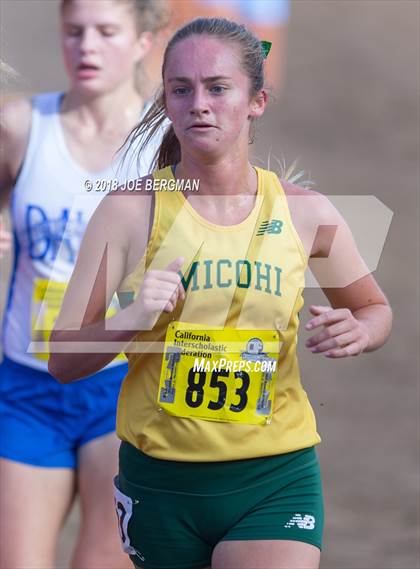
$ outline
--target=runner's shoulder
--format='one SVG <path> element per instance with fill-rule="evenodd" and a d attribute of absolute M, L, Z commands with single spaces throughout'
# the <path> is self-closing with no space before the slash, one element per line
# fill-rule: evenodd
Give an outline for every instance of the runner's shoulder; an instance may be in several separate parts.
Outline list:
<path fill-rule="evenodd" d="M 299 211 L 301 215 L 310 217 L 318 220 L 318 223 L 330 223 L 334 220 L 337 220 L 338 212 L 328 197 L 316 190 L 294 184 L 286 180 L 281 180 L 281 184 L 285 193 L 288 198 L 293 198 L 288 201 L 293 203 L 295 211 Z M 295 199 L 297 198 L 304 198 L 302 199 Z"/>
<path fill-rule="evenodd" d="M 295 196 L 301 195 L 310 196 L 320 196 L 323 195 L 314 190 L 311 190 L 310 188 L 291 183 L 292 182 L 282 179 L 280 181 L 284 191 L 286 195 Z"/>

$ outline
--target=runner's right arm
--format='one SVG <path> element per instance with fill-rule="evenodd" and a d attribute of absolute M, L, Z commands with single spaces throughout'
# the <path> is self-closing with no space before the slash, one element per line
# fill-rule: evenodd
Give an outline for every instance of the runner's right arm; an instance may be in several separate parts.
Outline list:
<path fill-rule="evenodd" d="M 133 303 L 105 321 L 105 313 L 113 295 L 123 280 L 139 263 L 147 247 L 151 197 L 123 194 L 116 192 L 103 200 L 88 225 L 73 274 L 64 298 L 60 313 L 50 339 L 49 372 L 62 383 L 67 383 L 91 374 L 103 368 L 130 343 L 139 330 L 151 329 L 162 311 L 172 311 L 183 292 L 177 272 L 183 262 L 179 258 L 161 271 L 148 271 L 145 275 L 139 293 Z"/>

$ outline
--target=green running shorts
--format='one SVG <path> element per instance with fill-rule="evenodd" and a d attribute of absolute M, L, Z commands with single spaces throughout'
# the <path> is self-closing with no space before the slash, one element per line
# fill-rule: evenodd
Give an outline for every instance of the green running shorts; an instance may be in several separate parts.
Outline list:
<path fill-rule="evenodd" d="M 135 565 L 145 569 L 202 569 L 211 565 L 212 550 L 222 540 L 294 540 L 309 543 L 321 549 L 323 526 L 323 502 L 320 470 L 314 447 L 284 454 L 260 458 L 211 463 L 167 461 L 153 458 L 141 452 L 127 442 L 123 442 L 120 449 L 120 471 L 115 480 L 115 499 L 123 547 Z"/>

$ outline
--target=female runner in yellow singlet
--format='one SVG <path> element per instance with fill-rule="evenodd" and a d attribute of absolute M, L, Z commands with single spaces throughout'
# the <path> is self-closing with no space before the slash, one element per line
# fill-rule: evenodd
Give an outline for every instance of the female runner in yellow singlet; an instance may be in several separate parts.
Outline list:
<path fill-rule="evenodd" d="M 252 123 L 262 115 L 267 103 L 263 74 L 264 53 L 260 42 L 243 27 L 223 19 L 198 19 L 179 29 L 167 46 L 163 66 L 163 94 L 137 129 L 136 135 L 151 134 L 167 116 L 172 122 L 160 148 L 157 172 L 142 181 L 138 192 L 117 192 L 103 201 L 90 223 L 52 340 L 49 369 L 64 384 L 102 368 L 124 346 L 130 365 L 119 398 L 117 432 L 121 439 L 119 476 L 115 478 L 115 496 L 123 547 L 137 567 L 171 569 L 315 569 L 319 565 L 323 520 L 321 481 L 314 447 L 319 441 L 313 412 L 301 384 L 296 353 L 298 313 L 303 303 L 304 270 L 309 262 L 327 296 L 328 305 L 309 307 L 313 317 L 305 326 L 312 334 L 306 345 L 312 352 L 336 359 L 372 351 L 387 341 L 392 315 L 386 299 L 360 257 L 348 227 L 326 197 L 279 180 L 274 173 L 254 167 L 249 162 L 248 148 Z M 104 310 L 116 290 L 123 309 L 104 326 Z M 335 226 L 335 245 L 331 249 L 330 226 Z"/>

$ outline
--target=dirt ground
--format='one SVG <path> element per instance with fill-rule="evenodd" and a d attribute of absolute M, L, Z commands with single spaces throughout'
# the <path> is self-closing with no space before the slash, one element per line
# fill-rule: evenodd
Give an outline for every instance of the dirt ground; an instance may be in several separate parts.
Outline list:
<path fill-rule="evenodd" d="M 316 188 L 326 194 L 355 195 L 373 194 L 394 212 L 394 218 L 375 274 L 389 298 L 395 313 L 393 334 L 386 346 L 379 352 L 344 361 L 330 361 L 306 353 L 301 344 L 302 379 L 314 406 L 323 443 L 318 447 L 324 478 L 326 514 L 325 548 L 322 559 L 322 569 L 414 569 L 418 567 L 419 459 L 418 301 L 419 137 L 419 27 L 420 5 L 417 1 L 351 0 L 293 0 L 288 49 L 286 82 L 282 97 L 273 103 L 259 128 L 256 156 L 265 163 L 269 152 L 290 162 L 296 157 L 316 182 Z M 30 91 L 64 86 L 58 58 L 55 1 L 22 0 L 2 1 L 3 37 L 2 56 L 20 71 L 24 78 L 23 90 Z M 60 546 L 58 567 L 66 569 L 78 521 L 76 509 L 65 528 Z M 322 301 L 322 293 L 310 289 L 306 295 L 307 304 Z M 39 42 L 39 49 L 32 49 L 35 41 Z"/>

